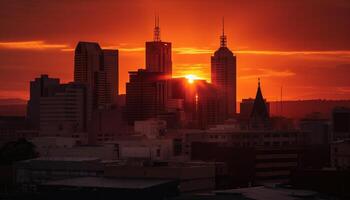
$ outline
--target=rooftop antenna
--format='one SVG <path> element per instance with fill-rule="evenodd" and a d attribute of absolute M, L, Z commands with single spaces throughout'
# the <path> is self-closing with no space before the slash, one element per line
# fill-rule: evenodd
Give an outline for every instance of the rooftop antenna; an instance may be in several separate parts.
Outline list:
<path fill-rule="evenodd" d="M 227 45 L 227 40 L 224 30 L 224 16 L 222 19 L 222 35 L 220 37 L 220 46 L 222 47 L 226 47 Z"/>
<path fill-rule="evenodd" d="M 159 16 L 155 14 L 155 21 L 154 36 L 154 41 L 161 41 L 160 38 L 160 33 L 159 20 Z"/>

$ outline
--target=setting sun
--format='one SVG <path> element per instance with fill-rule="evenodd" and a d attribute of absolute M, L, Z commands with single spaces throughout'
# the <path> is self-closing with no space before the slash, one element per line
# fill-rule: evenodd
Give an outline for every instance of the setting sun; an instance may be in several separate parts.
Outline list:
<path fill-rule="evenodd" d="M 185 77 L 188 81 L 191 85 L 194 81 L 199 79 L 199 77 L 195 75 L 191 74 L 187 75 Z"/>

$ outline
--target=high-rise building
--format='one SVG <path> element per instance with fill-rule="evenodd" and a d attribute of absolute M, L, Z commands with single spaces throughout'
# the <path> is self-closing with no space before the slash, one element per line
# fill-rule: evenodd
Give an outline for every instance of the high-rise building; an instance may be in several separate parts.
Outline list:
<path fill-rule="evenodd" d="M 118 63 L 118 50 L 114 50 L 104 49 L 102 50 L 103 54 L 103 69 L 106 73 L 106 92 L 107 90 L 106 97 L 106 101 L 115 104 L 117 100 L 117 97 L 119 93 L 118 91 L 119 85 L 118 80 L 119 82 L 118 73 L 119 68 Z"/>
<path fill-rule="evenodd" d="M 114 103 L 116 98 L 118 94 L 118 50 L 102 50 L 98 43 L 90 42 L 79 42 L 75 50 L 74 82 L 81 83 L 87 85 L 89 96 L 92 100 L 92 105 L 94 109 L 102 109 L 110 107 Z"/>
<path fill-rule="evenodd" d="M 154 35 L 154 40 L 152 41 L 146 42 L 146 70 L 150 72 L 159 72 L 164 73 L 168 76 L 171 77 L 172 73 L 172 66 L 171 43 L 169 42 L 165 42 L 161 41 L 160 36 L 159 18 L 156 18 L 155 22 Z"/>
<path fill-rule="evenodd" d="M 49 95 L 40 97 L 40 135 L 53 136 L 57 136 L 70 137 L 74 138 L 83 143 L 87 143 L 87 136 L 88 122 L 91 117 L 91 105 L 89 105 L 86 88 L 86 84 L 71 83 L 66 84 L 61 84 L 57 87 L 53 89 L 53 92 Z"/>
<path fill-rule="evenodd" d="M 163 73 L 155 72 L 150 72 L 146 70 L 140 69 L 137 71 L 129 72 L 129 81 L 126 85 L 126 99 L 127 119 L 129 124 L 133 125 L 134 121 L 139 120 L 145 120 L 151 118 L 155 118 L 159 114 L 165 111 L 165 107 L 167 102 L 168 92 L 166 85 L 166 78 Z"/>
<path fill-rule="evenodd" d="M 159 18 L 157 16 L 155 20 L 154 37 L 153 41 L 146 42 L 146 70 L 140 69 L 134 72 L 129 72 L 129 81 L 126 85 L 126 104 L 127 120 L 130 125 L 133 125 L 134 121 L 139 120 L 145 120 L 150 118 L 154 118 L 158 115 L 166 111 L 166 105 L 170 95 L 170 85 L 169 80 L 172 74 L 171 45 L 171 43 L 161 41 L 160 36 Z"/>
<path fill-rule="evenodd" d="M 182 123 L 185 127 L 190 128 L 196 128 L 205 129 L 210 126 L 218 124 L 222 122 L 222 117 L 219 112 L 220 104 L 220 99 L 218 95 L 218 90 L 210 83 L 204 80 L 198 80 L 190 81 L 185 78 L 173 78 L 169 81 L 171 86 L 170 89 L 170 98 L 168 101 L 168 109 L 176 107 L 178 111 L 183 111 L 184 118 Z"/>
<path fill-rule="evenodd" d="M 219 110 L 220 106 L 220 100 L 218 95 L 217 90 L 213 85 L 209 83 L 204 80 L 196 80 L 194 84 L 195 84 L 194 107 L 194 113 L 195 125 L 197 128 L 204 129 L 208 128 L 211 125 L 215 125 L 221 122 L 221 118 Z"/>
<path fill-rule="evenodd" d="M 226 36 L 224 32 L 224 26 L 223 29 L 222 35 L 220 38 L 220 47 L 214 54 L 211 58 L 211 82 L 219 91 L 219 95 L 222 101 L 220 111 L 222 114 L 220 115 L 224 117 L 224 120 L 235 115 L 236 113 L 236 57 L 230 50 L 227 46 L 227 40 Z"/>
<path fill-rule="evenodd" d="M 72 137 L 82 142 L 87 142 L 87 133 L 88 125 L 91 119 L 91 111 L 92 107 L 87 96 L 87 88 L 86 84 L 73 83 L 61 84 L 58 78 L 51 78 L 47 75 L 43 75 L 30 82 L 30 99 L 28 103 L 28 119 L 30 119 L 32 123 L 39 131 L 39 135 Z"/>
<path fill-rule="evenodd" d="M 41 97 L 48 96 L 53 93 L 53 88 L 59 87 L 60 81 L 58 78 L 51 78 L 47 75 L 41 75 L 41 77 L 39 78 L 34 79 L 36 80 L 30 82 L 30 98 L 28 102 L 27 109 L 27 117 L 33 127 L 39 129 L 40 121 L 40 101 Z"/>
<path fill-rule="evenodd" d="M 89 88 L 94 88 L 95 72 L 97 72 L 101 70 L 102 69 L 101 60 L 102 51 L 98 43 L 90 42 L 79 42 L 76 47 L 75 51 L 74 66 L 74 81 L 78 83 L 82 83 L 87 84 Z"/>

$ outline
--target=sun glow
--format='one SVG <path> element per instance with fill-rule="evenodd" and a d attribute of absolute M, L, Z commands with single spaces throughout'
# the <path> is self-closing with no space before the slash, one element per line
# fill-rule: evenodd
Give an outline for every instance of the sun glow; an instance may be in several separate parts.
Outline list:
<path fill-rule="evenodd" d="M 185 77 L 188 81 L 191 85 L 194 81 L 199 79 L 199 77 L 195 75 L 191 74 L 187 75 Z"/>

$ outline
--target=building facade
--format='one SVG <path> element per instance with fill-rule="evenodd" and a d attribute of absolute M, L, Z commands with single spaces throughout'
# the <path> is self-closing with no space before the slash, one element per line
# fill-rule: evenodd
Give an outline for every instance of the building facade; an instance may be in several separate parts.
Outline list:
<path fill-rule="evenodd" d="M 151 72 L 144 70 L 140 69 L 136 72 L 129 72 L 129 81 L 126 85 L 126 104 L 127 120 L 130 125 L 133 125 L 134 121 L 139 120 L 145 120 L 151 118 L 155 118 L 159 114 L 165 111 L 165 107 L 167 102 L 168 96 L 167 80 L 166 76 L 162 73 L 156 72 Z"/>
<path fill-rule="evenodd" d="M 105 109 L 110 107 L 114 103 L 117 97 L 118 93 L 118 50 L 102 50 L 98 43 L 90 42 L 79 42 L 76 47 L 75 51 L 74 68 L 74 80 L 75 82 L 87 85 L 88 92 L 94 109 Z"/>
<path fill-rule="evenodd" d="M 230 50 L 227 46 L 226 36 L 223 31 L 221 38 L 220 47 L 214 54 L 211 58 L 211 83 L 216 87 L 217 87 L 220 93 L 220 97 L 222 101 L 221 106 L 220 112 L 222 113 L 224 120 L 235 115 L 236 113 L 236 87 L 237 89 L 236 82 L 236 57 Z"/>
<path fill-rule="evenodd" d="M 83 143 L 87 142 L 87 135 L 88 123 L 91 119 L 91 108 L 87 97 L 88 95 L 86 85 L 82 84 L 72 83 L 67 84 L 63 84 L 59 85 L 52 94 L 40 98 L 40 135 L 53 136 L 62 136 L 75 138 Z"/>
<path fill-rule="evenodd" d="M 335 107 L 337 108 L 333 109 L 332 116 L 332 135 L 333 133 L 332 140 L 350 139 L 350 108 L 344 107 Z"/>
<path fill-rule="evenodd" d="M 154 40 L 152 41 L 146 42 L 146 70 L 150 72 L 161 72 L 170 77 L 172 76 L 172 46 L 170 42 L 165 42 L 161 41 L 160 36 L 160 34 L 159 19 L 156 19 L 154 31 Z"/>
<path fill-rule="evenodd" d="M 58 87 L 61 81 L 57 78 L 51 78 L 47 75 L 44 74 L 37 78 L 33 81 L 30 82 L 30 95 L 29 100 L 27 106 L 27 118 L 30 122 L 34 128 L 39 129 L 40 123 L 40 101 L 41 97 L 44 97 L 49 95 L 52 94 L 54 88 Z"/>

